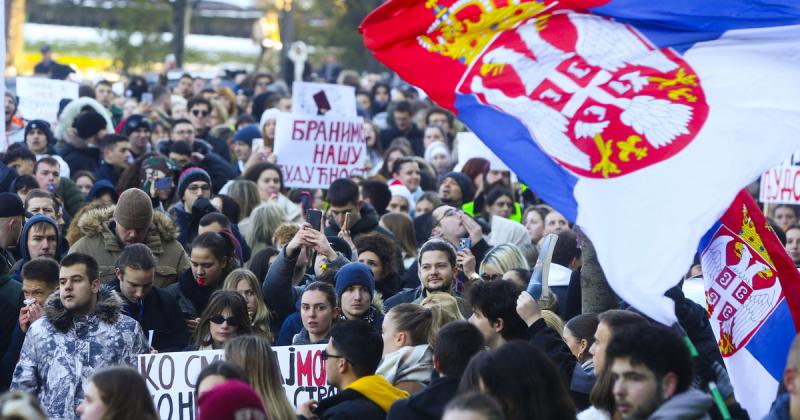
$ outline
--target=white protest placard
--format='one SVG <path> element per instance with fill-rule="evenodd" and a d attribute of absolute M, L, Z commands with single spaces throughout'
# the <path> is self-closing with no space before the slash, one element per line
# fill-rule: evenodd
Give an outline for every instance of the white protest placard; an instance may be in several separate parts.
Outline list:
<path fill-rule="evenodd" d="M 154 402 L 157 411 L 162 420 L 192 420 L 196 418 L 196 397 L 194 393 L 198 376 L 202 369 L 217 360 L 224 360 L 223 350 L 201 351 L 138 355 L 137 368 L 144 378 Z M 320 353 L 325 349 L 325 345 L 292 346 L 272 347 L 280 366 L 280 378 L 289 402 L 296 407 L 306 401 L 312 399 L 321 400 L 336 393 L 336 388 L 327 384 L 325 364 Z"/>
<path fill-rule="evenodd" d="M 491 170 L 510 171 L 507 165 L 500 160 L 473 132 L 459 132 L 456 137 L 455 142 L 457 148 L 458 162 L 454 170 L 459 171 L 469 159 L 477 157 L 487 159 L 490 163 Z"/>
<path fill-rule="evenodd" d="M 17 95 L 19 98 L 19 112 L 26 120 L 41 119 L 54 124 L 57 120 L 57 115 L 60 101 L 65 98 L 72 99 L 77 99 L 79 86 L 74 82 L 35 77 L 17 77 L 16 82 Z"/>
<path fill-rule="evenodd" d="M 800 204 L 800 166 L 779 166 L 771 169 L 765 172 L 761 178 L 759 201 L 763 203 L 790 204 Z"/>
<path fill-rule="evenodd" d="M 339 178 L 347 178 L 355 175 L 365 177 L 366 142 L 363 135 L 363 119 L 359 117 L 329 117 L 281 113 L 277 119 L 275 144 L 274 151 L 278 158 L 276 163 L 282 168 L 284 184 L 292 188 L 328 188 L 331 182 Z"/>
<path fill-rule="evenodd" d="M 292 85 L 292 114 L 317 115 L 322 115 L 338 117 L 357 117 L 355 93 L 355 89 L 351 86 L 308 82 L 295 81 Z"/>

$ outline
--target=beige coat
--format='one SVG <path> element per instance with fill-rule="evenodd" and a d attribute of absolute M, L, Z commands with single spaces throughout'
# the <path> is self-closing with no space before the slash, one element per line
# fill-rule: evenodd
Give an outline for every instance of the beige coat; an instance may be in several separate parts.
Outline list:
<path fill-rule="evenodd" d="M 114 278 L 116 261 L 122 250 L 121 244 L 113 230 L 108 226 L 113 218 L 114 206 L 88 211 L 78 221 L 78 227 L 84 236 L 80 239 L 69 249 L 69 253 L 83 253 L 93 256 L 98 262 L 101 282 L 106 283 Z M 145 243 L 153 252 L 157 260 L 155 286 L 164 287 L 177 281 L 178 275 L 190 267 L 189 260 L 182 246 L 176 239 L 178 235 L 178 226 L 164 213 L 153 211 L 153 222 L 147 236 Z"/>

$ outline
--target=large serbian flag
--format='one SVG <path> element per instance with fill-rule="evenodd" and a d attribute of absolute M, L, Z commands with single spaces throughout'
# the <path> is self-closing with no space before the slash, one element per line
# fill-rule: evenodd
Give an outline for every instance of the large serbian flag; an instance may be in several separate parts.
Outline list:
<path fill-rule="evenodd" d="M 707 233 L 700 242 L 701 262 L 704 275 L 709 320 L 718 340 L 719 346 L 734 388 L 736 398 L 754 419 L 760 419 L 766 414 L 775 396 L 782 377 L 790 346 L 800 323 L 800 274 L 751 196 L 743 190 L 716 224 Z"/>
<path fill-rule="evenodd" d="M 620 297 L 655 319 L 668 324 L 675 320 L 673 304 L 662 293 L 677 283 L 689 267 L 701 236 L 715 223 L 742 187 L 800 147 L 800 1 L 794 0 L 594 0 L 546 1 L 506 0 L 389 0 L 368 16 L 360 26 L 367 46 L 379 60 L 445 107 L 451 109 L 534 191 L 582 228 L 592 240 L 611 286 Z"/>

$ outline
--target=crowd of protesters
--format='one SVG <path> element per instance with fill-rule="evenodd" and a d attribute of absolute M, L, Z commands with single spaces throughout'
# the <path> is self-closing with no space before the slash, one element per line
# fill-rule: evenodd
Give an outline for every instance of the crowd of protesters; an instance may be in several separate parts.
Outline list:
<path fill-rule="evenodd" d="M 608 288 L 588 238 L 508 171 L 479 156 L 459 163 L 456 134 L 466 129 L 451 113 L 424 100 L 413 87 L 394 84 L 374 74 L 363 75 L 336 67 L 308 76 L 308 80 L 354 86 L 368 155 L 364 176 L 336 179 L 325 190 L 286 189 L 274 148 L 277 116 L 291 110 L 291 93 L 284 81 L 262 72 L 205 80 L 185 73 L 174 84 L 129 77 L 124 95 L 115 96 L 108 81 L 80 85 L 80 98 L 63 102 L 55 125 L 18 114 L 15 94 L 5 93 L 6 144 L 0 151 L 0 353 L 2 357 L 0 419 L 154 419 L 158 417 L 143 378 L 129 367 L 140 353 L 222 349 L 226 360 L 206 366 L 197 381 L 199 419 L 512 419 L 697 419 L 747 416 L 736 402 L 704 307 L 683 295 L 681 278 L 668 294 L 675 302 L 682 332 L 655 324 L 620 300 Z M 334 396 L 293 407 L 284 394 L 272 346 L 323 344 L 327 382 L 339 390 Z M 549 293 L 538 301 L 526 291 L 544 235 L 558 236 L 549 271 Z M 800 390 L 794 381 L 797 354 L 789 359 L 785 394 L 777 399 L 773 418 L 791 418 Z M 793 212 L 779 208 L 774 216 L 787 231 L 789 254 L 800 263 L 800 230 Z M 324 212 L 320 227 L 306 221 L 309 208 Z M 687 336 L 698 351 L 689 350 L 681 335 Z"/>

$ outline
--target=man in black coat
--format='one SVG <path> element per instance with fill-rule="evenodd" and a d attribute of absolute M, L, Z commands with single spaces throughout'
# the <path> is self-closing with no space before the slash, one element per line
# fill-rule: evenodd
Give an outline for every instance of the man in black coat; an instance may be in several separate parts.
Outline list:
<path fill-rule="evenodd" d="M 379 216 L 373 207 L 368 203 L 361 200 L 358 185 L 348 178 L 340 178 L 331 183 L 327 196 L 329 204 L 328 212 L 330 216 L 329 221 L 325 229 L 325 236 L 338 236 L 340 230 L 345 229 L 354 241 L 358 236 L 369 233 L 377 232 L 394 239 L 394 235 L 379 225 Z"/>
<path fill-rule="evenodd" d="M 309 400 L 297 408 L 298 419 L 304 420 L 316 417 L 323 419 L 383 420 L 392 404 L 401 399 L 408 398 L 408 393 L 394 387 L 380 375 L 374 375 L 380 363 L 383 351 L 383 340 L 380 334 L 364 321 L 336 321 L 330 333 L 330 339 L 325 350 L 322 354 L 328 383 L 337 388 L 337 395 L 319 401 Z"/>
<path fill-rule="evenodd" d="M 155 276 L 156 260 L 150 249 L 145 244 L 133 244 L 127 246 L 119 256 L 115 270 L 117 277 L 108 284 L 123 298 L 123 313 L 138 321 L 149 341 L 152 337 L 150 347 L 162 353 L 184 350 L 188 345 L 190 336 L 177 302 L 168 292 L 152 286 Z"/>
<path fill-rule="evenodd" d="M 408 399 L 399 400 L 393 404 L 387 416 L 387 420 L 417 419 L 422 420 L 438 420 L 442 418 L 445 406 L 456 394 L 463 373 L 472 357 L 484 348 L 484 340 L 480 331 L 474 326 L 465 321 L 454 321 L 441 328 L 437 335 L 436 346 L 433 357 L 434 368 L 438 374 L 429 385 Z"/>

